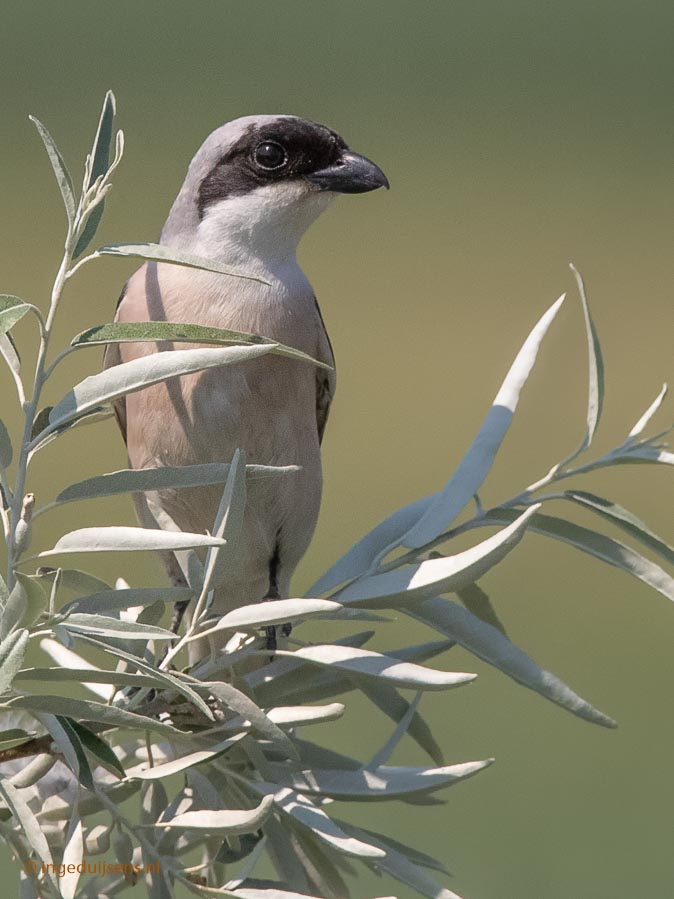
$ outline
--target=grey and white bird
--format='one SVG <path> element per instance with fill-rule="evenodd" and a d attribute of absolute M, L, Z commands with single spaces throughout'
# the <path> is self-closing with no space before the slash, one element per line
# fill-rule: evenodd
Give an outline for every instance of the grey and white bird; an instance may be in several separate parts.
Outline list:
<path fill-rule="evenodd" d="M 119 322 L 164 321 L 197 324 L 254 333 L 298 349 L 334 367 L 333 352 L 314 293 L 295 256 L 303 233 L 339 193 L 364 193 L 389 184 L 379 166 L 349 149 L 343 138 L 327 127 L 290 115 L 257 116 L 237 118 L 214 131 L 196 153 L 161 233 L 161 245 L 222 262 L 265 280 L 269 284 L 179 266 L 147 262 L 128 280 L 115 317 Z M 236 448 L 243 449 L 248 463 L 301 466 L 294 475 L 256 480 L 249 487 L 243 527 L 240 562 L 217 589 L 212 610 L 220 614 L 263 599 L 289 597 L 290 580 L 313 535 L 319 511 L 322 485 L 320 446 L 335 388 L 334 372 L 288 358 L 267 356 L 170 380 L 128 395 L 115 408 L 133 469 L 231 461 Z M 161 491 L 153 497 L 182 530 L 202 533 L 212 528 L 221 495 L 221 486 Z M 108 367 L 160 350 L 156 343 L 109 344 L 104 365 Z M 141 524 L 156 526 L 142 495 L 135 501 Z M 164 559 L 174 583 L 183 577 L 174 557 Z"/>

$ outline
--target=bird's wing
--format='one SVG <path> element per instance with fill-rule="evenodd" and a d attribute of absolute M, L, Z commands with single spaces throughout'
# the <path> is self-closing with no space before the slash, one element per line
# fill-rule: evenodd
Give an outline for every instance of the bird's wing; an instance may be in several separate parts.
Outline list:
<path fill-rule="evenodd" d="M 317 312 L 321 324 L 317 359 L 328 364 L 333 368 L 329 370 L 316 368 L 316 417 L 319 442 L 322 442 L 332 400 L 335 392 L 336 386 L 335 360 L 331 344 L 318 303 L 314 296 Z"/>

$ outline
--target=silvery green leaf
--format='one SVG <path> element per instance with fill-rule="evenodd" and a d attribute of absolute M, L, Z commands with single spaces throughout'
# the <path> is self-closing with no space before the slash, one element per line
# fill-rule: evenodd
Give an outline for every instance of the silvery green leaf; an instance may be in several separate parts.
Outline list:
<path fill-rule="evenodd" d="M 116 101 L 112 91 L 108 91 L 105 96 L 96 134 L 91 153 L 91 167 L 89 177 L 84 189 L 89 189 L 99 177 L 104 176 L 108 170 L 114 118 L 116 110 Z M 82 254 L 92 240 L 102 216 L 105 203 L 100 202 L 92 211 L 75 247 L 73 255 L 75 259 Z"/>
<path fill-rule="evenodd" d="M 77 866 L 83 861 L 84 847 L 84 840 L 82 822 L 75 803 L 72 810 L 71 817 L 66 834 L 62 863 L 67 873 L 58 880 L 62 899 L 75 899 L 79 877 Z M 68 865 L 75 865 L 75 871 L 70 873 Z"/>
<path fill-rule="evenodd" d="M 337 611 L 341 608 L 340 603 L 328 600 L 312 599 L 290 599 L 286 600 L 270 600 L 238 608 L 222 616 L 215 625 L 194 635 L 194 639 L 199 639 L 204 636 L 223 630 L 240 630 L 307 619 L 314 616 Z"/>
<path fill-rule="evenodd" d="M 670 563 L 674 565 L 674 550 L 637 517 L 623 507 L 597 495 L 583 491 L 573 490 L 568 490 L 558 496 L 567 499 L 593 511 L 631 535 L 652 550 L 660 555 Z"/>
<path fill-rule="evenodd" d="M 90 766 L 85 751 L 78 734 L 70 717 L 66 715 L 54 714 L 50 712 L 41 714 L 36 712 L 37 719 L 48 729 L 50 733 L 79 784 L 85 787 L 95 794 L 95 786 Z"/>
<path fill-rule="evenodd" d="M 23 618 L 23 622 L 26 626 L 30 626 L 40 617 L 47 607 L 48 598 L 39 583 L 34 578 L 19 572 L 15 572 L 15 576 L 17 580 L 21 585 L 23 589 L 26 602 L 26 606 Z"/>
<path fill-rule="evenodd" d="M 633 440 L 642 433 L 655 413 L 658 411 L 667 393 L 668 387 L 666 383 L 664 383 L 657 397 L 646 410 L 628 434 L 628 440 Z"/>
<path fill-rule="evenodd" d="M 531 689 L 582 718 L 605 727 L 616 727 L 615 722 L 581 698 L 552 673 L 541 668 L 527 655 L 498 630 L 482 621 L 460 605 L 449 600 L 434 598 L 421 603 L 413 609 L 406 610 L 409 615 L 451 638 L 478 657 L 497 668 L 521 684 Z"/>
<path fill-rule="evenodd" d="M 108 646 L 91 637 L 88 642 L 103 651 L 127 662 L 152 681 L 150 685 L 157 689 L 163 687 L 174 690 L 183 696 L 196 706 L 209 720 L 215 720 L 211 710 L 201 697 L 186 683 L 184 679 L 170 672 L 165 671 L 152 664 L 145 661 L 117 646 Z M 171 634 L 172 639 L 176 636 Z"/>
<path fill-rule="evenodd" d="M 656 564 L 651 562 L 629 547 L 604 535 L 561 518 L 537 513 L 532 520 L 530 529 L 534 532 L 557 539 L 625 571 L 652 587 L 670 600 L 674 600 L 674 579 Z M 497 508 L 488 511 L 483 524 L 501 524 L 514 518 L 516 513 L 509 509 Z"/>
<path fill-rule="evenodd" d="M 398 722 L 396 728 L 391 736 L 386 742 L 374 755 L 370 761 L 365 767 L 368 769 L 373 770 L 385 765 L 390 759 L 403 736 L 407 733 L 410 725 L 422 696 L 422 692 L 419 691 Z"/>
<path fill-rule="evenodd" d="M 127 244 L 111 244 L 101 247 L 97 252 L 101 255 L 107 255 L 139 258 L 145 260 L 188 267 L 254 281 L 268 285 L 267 281 L 259 277 L 247 274 L 235 267 L 225 265 L 218 261 L 183 252 L 174 248 L 152 243 L 131 243 Z"/>
<path fill-rule="evenodd" d="M 429 899 L 462 899 L 459 895 L 440 885 L 424 871 L 391 841 L 378 840 L 376 835 L 349 824 L 344 824 L 345 830 L 355 837 L 371 840 L 373 844 L 380 847 L 386 854 L 385 858 L 376 862 L 376 867 Z"/>
<path fill-rule="evenodd" d="M 40 558 L 65 553 L 116 551 L 166 550 L 171 550 L 220 545 L 222 541 L 209 535 L 174 532 L 166 532 L 154 529 L 138 527 L 103 527 L 83 528 L 68 533 L 58 540 L 53 549 L 39 553 Z"/>
<path fill-rule="evenodd" d="M 0 610 L 5 606 L 7 601 L 9 597 L 9 592 L 6 584 L 4 580 L 0 574 Z"/>
<path fill-rule="evenodd" d="M 74 592 L 87 594 L 111 590 L 110 584 L 87 572 L 76 569 L 60 568 L 50 568 L 45 566 L 39 569 L 35 577 L 39 580 L 44 580 L 52 585 L 56 576 L 59 571 L 59 586 Z"/>
<path fill-rule="evenodd" d="M 29 305 L 25 303 L 17 297 L 8 295 L 0 295 L 0 336 L 4 335 L 13 328 L 16 323 L 21 320 L 30 309 Z"/>
<path fill-rule="evenodd" d="M 76 209 L 76 200 L 72 180 L 62 156 L 55 142 L 47 129 L 36 117 L 29 115 L 29 119 L 33 122 L 43 142 L 53 169 L 64 204 L 69 225 L 72 228 L 74 222 Z"/>
<path fill-rule="evenodd" d="M 402 766 L 381 766 L 375 769 L 363 768 L 356 770 L 312 769 L 297 772 L 285 771 L 278 765 L 271 766 L 280 784 L 286 784 L 298 792 L 329 796 L 334 799 L 356 801 L 397 799 L 402 796 L 431 792 L 448 787 L 479 772 L 494 762 L 493 758 L 480 761 L 470 762 L 439 768 L 408 767 Z"/>
<path fill-rule="evenodd" d="M 96 637 L 122 637 L 126 639 L 157 640 L 170 641 L 175 640 L 175 634 L 163 628 L 102 615 L 74 612 L 61 622 L 62 626 L 68 631 L 85 634 Z"/>
<path fill-rule="evenodd" d="M 24 629 L 11 631 L 0 643 L 0 693 L 4 693 L 11 685 L 21 666 L 28 641 L 28 631 Z"/>
<path fill-rule="evenodd" d="M 213 535 L 224 540 L 224 545 L 209 548 L 206 555 L 202 588 L 202 593 L 220 585 L 227 570 L 234 570 L 240 549 L 246 499 L 245 454 L 240 449 L 236 448 L 225 484 L 212 531 Z"/>
<path fill-rule="evenodd" d="M 140 786 L 137 782 L 125 781 L 104 789 L 108 798 L 119 804 L 134 796 L 138 791 Z M 60 805 L 44 808 L 40 814 L 41 821 L 68 821 L 70 812 L 70 805 L 66 803 Z M 102 809 L 102 801 L 95 795 L 86 795 L 79 798 L 79 812 L 82 817 L 94 814 Z"/>
<path fill-rule="evenodd" d="M 121 777 L 125 777 L 125 772 L 124 768 L 114 752 L 107 743 L 103 739 L 83 725 L 74 720 L 70 720 L 71 727 L 76 733 L 83 747 L 93 754 L 96 758 L 105 768 Z"/>
<path fill-rule="evenodd" d="M 19 791 L 8 782 L 7 778 L 1 778 L 0 783 L 0 793 L 20 826 L 29 844 L 44 864 L 53 867 L 53 859 L 45 836 L 42 831 L 38 820 Z"/>
<path fill-rule="evenodd" d="M 350 830 L 357 831 L 365 839 L 371 839 L 388 851 L 400 852 L 416 865 L 437 871 L 451 877 L 452 873 L 444 863 L 419 850 L 399 842 L 384 834 L 347 824 L 340 820 L 339 824 Z"/>
<path fill-rule="evenodd" d="M 334 645 L 316 645 L 301 648 L 285 655 L 321 666 L 333 667 L 348 672 L 351 676 L 381 678 L 385 681 L 403 687 L 432 690 L 443 689 L 461 686 L 471 682 L 476 678 L 475 674 L 456 672 L 444 672 L 407 662 L 402 662 L 390 656 L 366 650 Z"/>
<path fill-rule="evenodd" d="M 46 637 L 40 641 L 40 648 L 64 670 L 71 669 L 85 674 L 90 671 L 98 671 L 96 667 L 75 652 L 55 640 Z M 108 687 L 102 686 L 94 681 L 88 681 L 84 676 L 80 681 L 85 688 L 98 697 L 108 701 L 115 692 Z"/>
<path fill-rule="evenodd" d="M 602 413 L 604 390 L 604 369 L 601 349 L 596 328 L 592 319 L 587 299 L 583 280 L 576 268 L 571 263 L 570 267 L 574 275 L 582 304 L 587 338 L 589 375 L 588 384 L 587 424 L 586 433 L 578 449 L 560 463 L 560 468 L 566 465 L 587 449 L 591 444 Z"/>
<path fill-rule="evenodd" d="M 354 582 L 336 594 L 335 598 L 341 603 L 365 606 L 369 608 L 406 607 L 438 593 L 458 590 L 477 580 L 498 563 L 518 544 L 538 506 L 532 506 L 507 527 L 470 549 L 452 556 L 429 560 L 413 565 L 409 565 L 380 574 L 375 574 Z"/>
<path fill-rule="evenodd" d="M 0 418 L 0 470 L 5 470 L 11 465 L 13 454 L 11 439 L 4 422 Z"/>
<path fill-rule="evenodd" d="M 410 704 L 400 694 L 395 687 L 376 681 L 362 679 L 358 685 L 359 689 L 385 714 L 397 723 L 404 717 L 410 708 Z M 435 739 L 428 725 L 419 712 L 414 712 L 408 726 L 407 733 L 429 756 L 438 767 L 442 767 L 444 763 L 443 751 Z"/>
<path fill-rule="evenodd" d="M 70 344 L 74 348 L 102 344 L 129 342 L 156 342 L 161 341 L 211 344 L 224 346 L 233 345 L 267 345 L 273 347 L 274 354 L 309 362 L 320 368 L 327 369 L 332 368 L 327 364 L 315 359 L 304 352 L 258 335 L 187 323 L 161 322 L 112 322 L 92 328 L 76 336 Z"/>
<path fill-rule="evenodd" d="M 35 732 L 28 732 L 20 728 L 11 728 L 0 731 L 0 751 L 4 751 L 22 745 L 35 737 Z"/>
<path fill-rule="evenodd" d="M 118 686 L 127 685 L 139 687 L 157 687 L 157 679 L 147 675 L 131 673 L 126 671 L 114 672 L 116 671 L 89 669 L 39 668 L 23 668 L 16 676 L 17 681 L 34 681 L 43 683 L 47 680 L 53 682 L 74 682 L 84 684 L 113 684 Z"/>
<path fill-rule="evenodd" d="M 400 539 L 400 544 L 408 548 L 418 548 L 432 541 L 446 529 L 477 492 L 487 475 L 513 418 L 521 392 L 535 363 L 540 346 L 564 299 L 563 294 L 541 318 L 529 335 L 516 357 L 476 437 L 447 484 L 436 496 L 429 507 L 409 531 Z M 382 555 L 394 548 L 397 543 L 385 549 Z"/>
<path fill-rule="evenodd" d="M 455 591 L 459 599 L 470 612 L 484 622 L 499 630 L 505 636 L 507 636 L 505 628 L 495 611 L 491 602 L 488 596 L 477 583 L 473 583 L 459 590 Z"/>
<path fill-rule="evenodd" d="M 111 825 L 106 825 L 98 824 L 90 828 L 85 833 L 85 846 L 87 855 L 97 855 L 108 851 L 110 847 L 110 837 Z"/>
<path fill-rule="evenodd" d="M 657 463 L 674 465 L 674 453 L 667 451 L 661 447 L 645 445 L 628 451 L 623 455 L 618 456 L 613 462 L 607 464 L 626 463 Z"/>
<path fill-rule="evenodd" d="M 163 588 L 133 588 L 117 590 L 110 589 L 97 592 L 90 595 L 74 599 L 63 605 L 61 609 L 61 613 L 72 611 L 91 613 L 110 613 L 125 610 L 131 607 L 148 607 L 157 602 L 173 603 L 184 600 L 188 600 L 193 596 L 193 592 L 190 588 L 178 587 L 167 587 Z"/>
<path fill-rule="evenodd" d="M 384 851 L 365 842 L 349 836 L 329 817 L 307 797 L 287 787 L 280 788 L 275 784 L 256 781 L 249 784 L 255 791 L 264 795 L 272 793 L 276 807 L 292 817 L 297 824 L 308 828 L 320 839 L 338 851 L 348 856 L 363 858 L 381 858 L 385 855 Z"/>
<path fill-rule="evenodd" d="M 249 360 L 268 354 L 276 349 L 276 343 L 251 346 L 233 346 L 217 349 L 201 349 L 179 350 L 155 353 L 123 363 L 88 377 L 74 387 L 52 410 L 49 417 L 50 425 L 32 441 L 31 447 L 42 440 L 47 434 L 60 428 L 89 411 L 122 396 L 174 377 L 212 368 Z"/>
<path fill-rule="evenodd" d="M 15 376 L 18 377 L 20 369 L 20 357 L 9 333 L 0 333 L 0 353 Z"/>
<path fill-rule="evenodd" d="M 151 730 L 170 736 L 182 734 L 180 730 L 164 722 L 108 705 L 87 700 L 66 698 L 60 696 L 31 694 L 13 698 L 6 703 L 6 707 L 24 709 L 31 712 L 50 713 L 54 715 L 71 717 L 77 720 L 88 720 L 100 722 L 110 726 L 144 730 Z"/>
<path fill-rule="evenodd" d="M 271 741 L 286 756 L 293 759 L 298 759 L 298 753 L 289 737 L 268 716 L 252 699 L 231 684 L 224 682 L 210 682 L 204 681 L 203 686 L 216 701 L 224 707 L 236 712 L 242 718 L 241 722 L 228 722 L 227 727 L 239 727 L 248 722 L 259 735 Z"/>
<path fill-rule="evenodd" d="M 267 717 L 274 723 L 280 726 L 289 727 L 303 726 L 310 724 L 336 720 L 344 715 L 345 707 L 342 703 L 332 703 L 327 705 L 317 706 L 293 706 L 272 708 L 267 713 Z"/>
<path fill-rule="evenodd" d="M 126 771 L 127 778 L 134 780 L 152 781 L 171 776 L 199 764 L 212 759 L 231 748 L 243 737 L 242 733 L 233 737 L 215 744 L 204 750 L 198 750 L 164 763 L 150 767 L 137 768 Z"/>
<path fill-rule="evenodd" d="M 23 766 L 19 772 L 10 778 L 11 782 L 17 789 L 22 789 L 34 785 L 51 770 L 57 761 L 57 757 L 49 753 L 42 753 L 35 756 Z"/>
<path fill-rule="evenodd" d="M 402 538 L 431 506 L 434 500 L 440 494 L 434 494 L 415 501 L 401 508 L 385 519 L 361 539 L 343 556 L 328 569 L 312 586 L 306 595 L 313 596 L 325 593 L 350 580 L 371 570 L 377 560 L 388 547 L 399 544 Z"/>
<path fill-rule="evenodd" d="M 178 488 L 219 484 L 225 484 L 230 468 L 230 464 L 208 463 L 188 466 L 122 470 L 90 478 L 69 486 L 59 493 L 54 502 L 59 504 L 82 500 L 148 490 L 154 491 L 166 488 L 174 489 Z M 246 481 L 255 480 L 260 478 L 288 474 L 298 470 L 298 466 L 280 466 L 246 465 Z"/>
<path fill-rule="evenodd" d="M 177 815 L 168 821 L 160 819 L 153 825 L 157 827 L 175 827 L 193 830 L 205 830 L 211 832 L 230 834 L 249 833 L 258 829 L 264 822 L 271 812 L 274 802 L 273 796 L 265 795 L 258 806 L 252 809 L 234 809 L 221 810 L 201 809 Z"/>
<path fill-rule="evenodd" d="M 26 592 L 22 585 L 21 581 L 17 580 L 5 604 L 0 617 L 0 639 L 4 640 L 7 635 L 21 624 L 27 612 L 28 604 Z"/>

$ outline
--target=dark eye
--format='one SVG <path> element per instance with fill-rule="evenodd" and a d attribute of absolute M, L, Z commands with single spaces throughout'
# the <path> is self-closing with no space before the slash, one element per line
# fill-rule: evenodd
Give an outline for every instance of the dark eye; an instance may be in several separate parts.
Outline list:
<path fill-rule="evenodd" d="M 285 148 L 279 143 L 272 141 L 262 141 L 254 150 L 253 157 L 256 164 L 262 168 L 268 170 L 272 170 L 280 168 L 286 164 L 288 158 Z"/>

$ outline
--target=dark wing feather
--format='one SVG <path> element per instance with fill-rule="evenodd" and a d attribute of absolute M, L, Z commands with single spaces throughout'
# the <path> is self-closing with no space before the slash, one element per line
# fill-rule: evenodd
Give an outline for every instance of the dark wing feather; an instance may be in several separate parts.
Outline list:
<path fill-rule="evenodd" d="M 334 396 L 336 386 L 335 361 L 332 347 L 318 303 L 315 297 L 314 298 L 317 314 L 320 320 L 321 330 L 317 357 L 319 361 L 324 362 L 332 366 L 332 370 L 316 369 L 316 417 L 319 442 L 322 442 L 332 400 Z"/>

